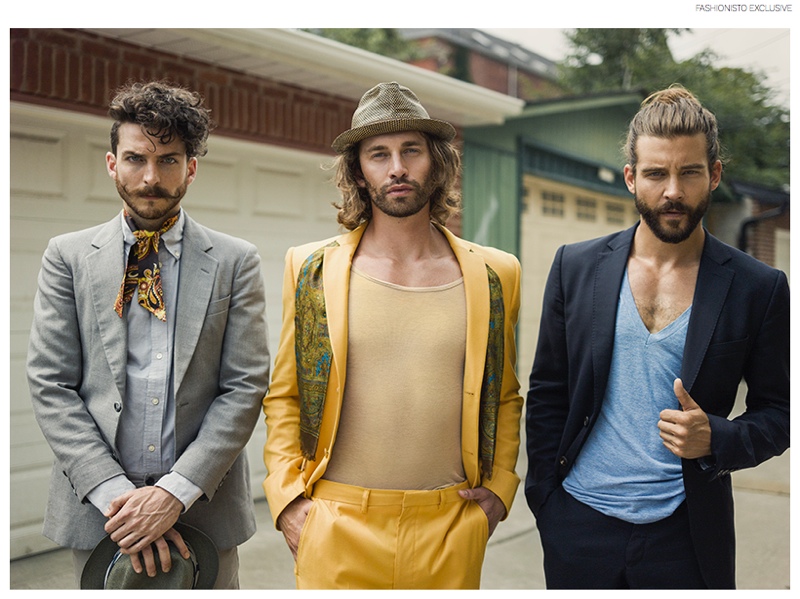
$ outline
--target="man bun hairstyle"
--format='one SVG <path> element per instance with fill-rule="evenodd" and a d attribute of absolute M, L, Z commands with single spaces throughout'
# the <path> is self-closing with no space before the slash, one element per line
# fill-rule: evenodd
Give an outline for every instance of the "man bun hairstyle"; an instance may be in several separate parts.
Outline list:
<path fill-rule="evenodd" d="M 708 110 L 702 106 L 697 98 L 682 86 L 676 84 L 666 89 L 653 93 L 642 102 L 640 109 L 631 121 L 625 143 L 624 151 L 627 162 L 635 172 L 637 160 L 636 147 L 639 136 L 649 136 L 663 138 L 673 138 L 677 136 L 703 134 L 706 139 L 708 164 L 710 168 L 717 160 L 721 160 L 721 151 L 716 117 Z"/>
<path fill-rule="evenodd" d="M 185 143 L 187 158 L 203 156 L 207 153 L 207 138 L 214 125 L 210 117 L 210 111 L 203 106 L 203 98 L 196 92 L 162 81 L 144 83 L 138 82 L 128 84 L 117 91 L 109 106 L 109 114 L 114 121 L 110 137 L 112 153 L 116 155 L 119 136 L 118 132 L 121 125 L 127 123 L 139 124 L 147 134 L 158 139 L 161 143 L 169 144 L 175 135 Z"/>

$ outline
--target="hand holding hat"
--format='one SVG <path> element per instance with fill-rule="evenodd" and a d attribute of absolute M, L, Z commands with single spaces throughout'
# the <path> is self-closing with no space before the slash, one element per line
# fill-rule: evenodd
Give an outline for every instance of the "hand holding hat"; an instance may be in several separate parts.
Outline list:
<path fill-rule="evenodd" d="M 190 552 L 189 559 L 183 557 L 175 545 L 169 542 L 172 566 L 169 572 L 163 572 L 157 563 L 157 572 L 154 577 L 135 572 L 129 555 L 121 553 L 116 543 L 108 536 L 104 537 L 93 550 L 83 569 L 81 580 L 81 589 L 212 589 L 216 581 L 219 565 L 218 553 L 213 541 L 201 531 L 191 526 L 179 522 L 174 525 L 174 529 L 181 535 Z"/>

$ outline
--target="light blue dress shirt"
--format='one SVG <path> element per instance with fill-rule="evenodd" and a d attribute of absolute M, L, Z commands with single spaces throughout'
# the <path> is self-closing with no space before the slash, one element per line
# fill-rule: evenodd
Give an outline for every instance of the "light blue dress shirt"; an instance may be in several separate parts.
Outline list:
<path fill-rule="evenodd" d="M 124 315 L 127 319 L 128 339 L 126 394 L 120 419 L 116 442 L 118 456 L 127 476 L 119 475 L 100 484 L 87 495 L 88 500 L 104 513 L 114 498 L 145 483 L 162 487 L 178 498 L 187 510 L 202 494 L 202 490 L 180 474 L 169 471 L 175 462 L 175 405 L 173 379 L 174 336 L 180 264 L 185 218 L 181 210 L 178 222 L 160 237 L 159 252 L 166 315 L 166 322 L 161 321 L 139 305 L 135 297 L 126 305 Z M 130 250 L 136 240 L 122 213 L 120 217 L 124 240 L 123 267 L 120 272 L 124 272 Z"/>

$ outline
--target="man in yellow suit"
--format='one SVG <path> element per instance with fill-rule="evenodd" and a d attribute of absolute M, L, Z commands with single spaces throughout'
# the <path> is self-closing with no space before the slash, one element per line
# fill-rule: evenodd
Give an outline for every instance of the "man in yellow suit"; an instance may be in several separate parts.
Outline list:
<path fill-rule="evenodd" d="M 431 119 L 412 90 L 393 82 L 379 84 L 362 97 L 349 130 L 336 137 L 336 182 L 343 195 L 337 219 L 349 233 L 287 251 L 283 295 L 283 326 L 271 389 L 263 403 L 267 426 L 265 491 L 277 529 L 282 531 L 294 556 L 297 588 L 425 589 L 478 588 L 487 539 L 510 509 L 520 479 L 515 472 L 522 402 L 515 370 L 514 328 L 518 317 L 520 265 L 514 256 L 459 239 L 444 227 L 447 218 L 461 207 L 456 187 L 461 159 L 452 142 L 456 130 L 447 122 Z"/>

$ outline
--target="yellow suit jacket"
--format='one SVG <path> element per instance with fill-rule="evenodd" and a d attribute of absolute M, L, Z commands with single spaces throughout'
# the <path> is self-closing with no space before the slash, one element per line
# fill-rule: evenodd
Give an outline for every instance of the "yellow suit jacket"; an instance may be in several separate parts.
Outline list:
<path fill-rule="evenodd" d="M 263 402 L 267 431 L 264 458 L 268 474 L 263 485 L 274 521 L 291 501 L 301 495 L 310 496 L 314 483 L 323 476 L 334 448 L 343 394 L 347 361 L 349 276 L 352 259 L 366 226 L 362 225 L 355 230 L 335 238 L 289 249 L 286 256 L 283 289 L 283 315 L 281 336 L 270 390 Z M 519 447 L 519 422 L 523 403 L 515 370 L 516 350 L 514 331 L 519 312 L 520 264 L 514 255 L 459 239 L 446 229 L 441 227 L 461 267 L 466 297 L 467 327 L 467 343 L 463 387 L 462 425 L 462 461 L 471 487 L 483 486 L 494 492 L 503 502 L 509 512 L 519 481 L 515 468 Z M 304 262 L 314 251 L 335 241 L 339 243 L 325 248 L 323 267 L 324 293 L 332 354 L 332 361 L 317 452 L 313 462 L 303 458 L 300 446 L 300 411 L 295 354 L 295 293 L 299 270 Z M 487 277 L 487 264 L 497 273 L 502 285 L 505 315 L 503 379 L 498 413 L 494 464 L 491 480 L 481 472 L 479 449 L 479 423 L 481 388 L 486 355 L 490 314 L 490 293 Z"/>

